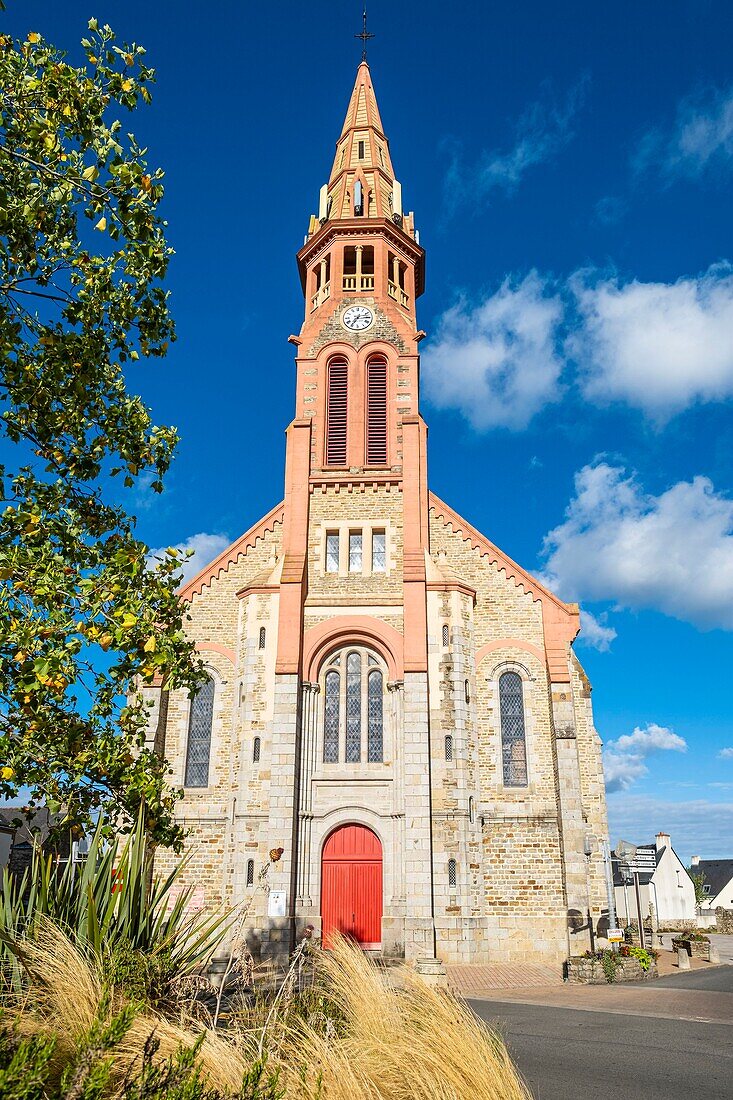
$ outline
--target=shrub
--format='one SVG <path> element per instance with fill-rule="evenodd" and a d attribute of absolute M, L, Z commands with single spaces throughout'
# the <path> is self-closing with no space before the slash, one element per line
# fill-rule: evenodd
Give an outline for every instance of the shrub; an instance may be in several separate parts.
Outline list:
<path fill-rule="evenodd" d="M 161 995 L 167 982 L 193 974 L 205 966 L 226 933 L 233 914 L 223 910 L 190 915 L 188 909 L 193 887 L 183 888 L 179 883 L 187 861 L 182 859 L 167 877 L 153 876 L 151 850 L 141 815 L 131 834 L 114 846 L 103 842 L 104 822 L 100 820 L 84 863 L 66 862 L 61 868 L 38 848 L 34 850 L 31 865 L 21 879 L 5 871 L 0 888 L 0 957 L 6 978 L 18 990 L 21 978 L 12 944 L 25 936 L 32 935 L 42 919 L 48 918 L 67 931 L 77 945 L 114 973 L 123 968 L 139 990 L 145 974 L 150 980 L 150 996 Z"/>

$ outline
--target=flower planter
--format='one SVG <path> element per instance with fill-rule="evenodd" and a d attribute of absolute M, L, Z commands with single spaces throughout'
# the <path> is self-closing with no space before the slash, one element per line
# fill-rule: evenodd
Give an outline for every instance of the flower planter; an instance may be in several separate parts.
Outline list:
<path fill-rule="evenodd" d="M 684 949 L 693 958 L 698 958 L 706 961 L 710 961 L 710 941 L 706 939 L 704 940 L 691 940 L 680 938 L 673 938 L 672 943 L 673 950 Z"/>
<path fill-rule="evenodd" d="M 567 980 L 572 983 L 589 984 L 607 984 L 607 977 L 600 959 L 582 956 L 569 958 L 567 965 Z M 639 961 L 636 957 L 618 957 L 612 982 L 648 981 L 658 977 L 657 965 L 653 960 L 647 972 L 643 970 Z"/>

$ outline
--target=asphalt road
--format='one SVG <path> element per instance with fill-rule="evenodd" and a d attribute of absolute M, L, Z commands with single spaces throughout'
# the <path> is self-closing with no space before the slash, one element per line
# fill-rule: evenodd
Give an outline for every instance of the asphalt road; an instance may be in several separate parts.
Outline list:
<path fill-rule="evenodd" d="M 498 1000 L 470 1001 L 476 1014 L 498 1028 L 536 1100 L 681 1100 L 730 1100 L 733 1095 L 733 1021 L 724 1023 L 683 1020 L 516 1003 Z M 733 992 L 733 968 L 725 967 L 658 980 L 654 986 L 708 990 L 713 1000 L 718 992 Z"/>

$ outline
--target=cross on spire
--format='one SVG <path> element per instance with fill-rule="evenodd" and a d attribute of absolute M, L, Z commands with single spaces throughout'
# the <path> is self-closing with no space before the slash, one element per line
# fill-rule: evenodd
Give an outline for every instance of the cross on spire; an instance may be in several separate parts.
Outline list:
<path fill-rule="evenodd" d="M 362 55 L 362 61 L 367 61 L 367 42 L 374 37 L 374 34 L 367 31 L 367 10 L 365 4 L 363 11 L 363 27 L 361 32 L 354 35 L 354 37 L 361 39 L 363 44 Z"/>

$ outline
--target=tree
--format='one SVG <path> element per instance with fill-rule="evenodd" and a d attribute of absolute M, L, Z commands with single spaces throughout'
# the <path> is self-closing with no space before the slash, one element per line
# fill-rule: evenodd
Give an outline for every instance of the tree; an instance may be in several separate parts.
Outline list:
<path fill-rule="evenodd" d="M 43 799 L 52 811 L 63 808 L 69 825 L 86 821 L 101 805 L 124 826 L 134 822 L 141 805 L 153 840 L 178 847 L 183 837 L 172 816 L 176 795 L 167 785 L 167 765 L 143 745 L 147 714 L 138 688 L 155 682 L 194 690 L 202 672 L 184 632 L 184 611 L 176 595 L 181 562 L 171 549 L 149 568 L 147 546 L 134 535 L 135 521 L 119 504 L 115 487 L 148 483 L 159 493 L 178 440 L 174 428 L 156 426 L 142 400 L 128 391 L 124 373 L 135 362 L 164 356 L 175 333 L 163 281 L 171 253 L 158 207 L 163 196 L 162 171 L 148 169 L 144 152 L 116 115 L 149 100 L 154 71 L 145 65 L 145 50 L 136 44 L 119 46 L 111 29 L 92 19 L 82 44 L 87 60 L 77 67 L 34 31 L 22 42 L 0 35 L 0 442 L 14 461 L 0 468 L 0 795 L 14 798 L 21 787 L 30 789 L 30 811 Z"/>
<path fill-rule="evenodd" d="M 706 880 L 704 872 L 695 872 L 692 868 L 688 868 L 688 873 L 693 883 L 695 894 L 695 905 L 699 909 L 705 901 L 709 899 L 709 894 L 705 892 L 704 888 Z"/>

